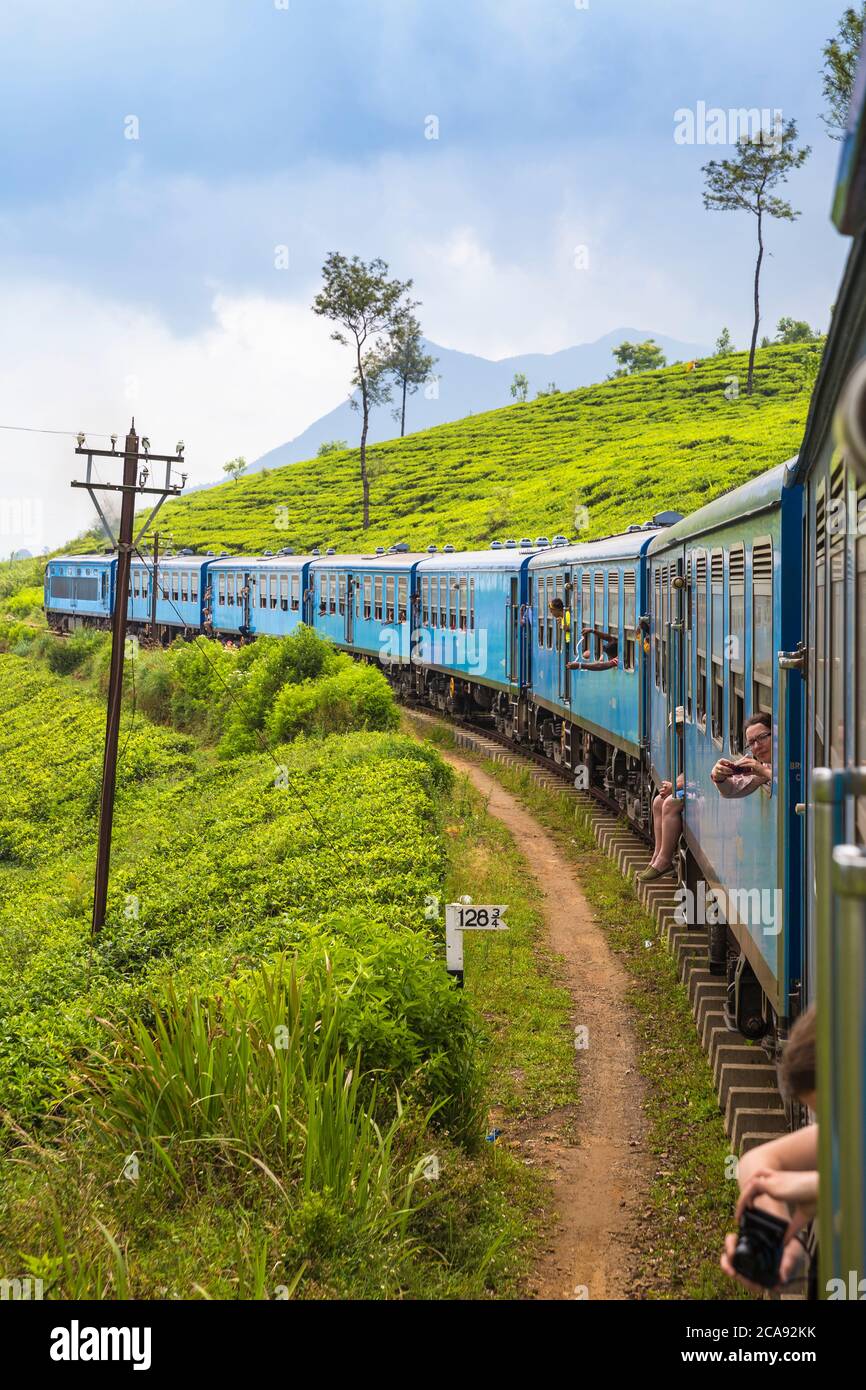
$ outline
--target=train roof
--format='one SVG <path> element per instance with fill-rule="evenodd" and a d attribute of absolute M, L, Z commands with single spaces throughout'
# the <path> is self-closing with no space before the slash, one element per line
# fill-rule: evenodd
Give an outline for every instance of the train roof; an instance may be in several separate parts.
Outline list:
<path fill-rule="evenodd" d="M 518 572 L 528 561 L 535 552 L 535 547 L 512 547 L 508 548 L 464 551 L 425 553 L 419 566 L 419 573 L 447 571 L 469 567 L 477 571 L 481 569 Z"/>
<path fill-rule="evenodd" d="M 160 554 L 158 561 L 159 570 L 176 567 L 186 569 L 201 568 L 210 562 L 211 557 L 191 554 L 171 553 L 173 554 Z M 134 555 L 132 559 L 132 566 L 142 568 L 153 569 L 153 555 L 146 554 L 142 556 Z"/>
<path fill-rule="evenodd" d="M 337 569 L 362 568 L 401 571 L 409 570 L 420 561 L 427 558 L 426 552 L 405 552 L 374 554 L 337 554 L 313 557 L 311 568 L 316 569 L 339 568 Z"/>
<path fill-rule="evenodd" d="M 52 556 L 48 559 L 47 564 L 61 563 L 68 564 L 93 564 L 97 563 L 108 564 L 115 562 L 117 558 L 116 553 L 107 553 L 71 554 L 64 554 Z"/>
<path fill-rule="evenodd" d="M 588 563 L 624 558 L 633 559 L 645 551 L 654 537 L 659 534 L 659 528 L 646 529 L 642 526 L 634 530 L 591 541 L 547 548 L 532 555 L 530 570 L 541 569 L 551 564 L 557 566 L 561 564 Z"/>
<path fill-rule="evenodd" d="M 793 481 L 796 463 L 796 459 L 775 466 L 740 486 L 720 496 L 657 535 L 651 545 L 651 553 L 656 553 L 680 541 L 730 525 L 748 517 L 780 506 L 784 489 Z"/>
<path fill-rule="evenodd" d="M 315 557 L 309 555 L 261 556 L 236 555 L 232 556 L 205 557 L 211 568 L 216 570 L 259 569 L 287 572 L 300 571 Z"/>

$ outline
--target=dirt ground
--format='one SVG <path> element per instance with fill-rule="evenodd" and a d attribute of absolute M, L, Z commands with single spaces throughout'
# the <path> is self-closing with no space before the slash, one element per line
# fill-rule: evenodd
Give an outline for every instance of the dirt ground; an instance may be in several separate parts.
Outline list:
<path fill-rule="evenodd" d="M 449 752 L 443 756 L 485 797 L 489 812 L 506 826 L 526 859 L 527 874 L 535 881 L 550 947 L 563 959 L 566 985 L 572 993 L 574 1029 L 587 1030 L 574 1054 L 579 1075 L 580 1101 L 576 1111 L 554 1112 L 510 1129 L 508 1146 L 547 1175 L 552 1183 L 556 1221 L 526 1290 L 529 1297 L 540 1299 L 627 1299 L 634 1291 L 632 1253 L 640 1239 L 639 1221 L 651 1175 L 651 1163 L 645 1147 L 644 1092 L 626 998 L 628 976 L 611 951 L 587 901 L 573 869 L 546 832 L 518 801 L 474 763 Z"/>

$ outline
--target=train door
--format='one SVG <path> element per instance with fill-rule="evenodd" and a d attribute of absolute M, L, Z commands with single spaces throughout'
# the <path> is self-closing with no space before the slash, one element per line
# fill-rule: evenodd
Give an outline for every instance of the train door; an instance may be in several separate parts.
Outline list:
<path fill-rule="evenodd" d="M 353 575 L 350 571 L 346 577 L 345 637 L 347 645 L 353 645 L 354 641 L 355 582 Z"/>
<path fill-rule="evenodd" d="M 510 582 L 510 600 L 508 606 L 509 629 L 508 648 L 508 663 L 507 676 L 510 684 L 519 685 L 520 678 L 519 659 L 520 608 L 519 601 L 519 582 L 517 576 L 512 576 Z"/>
<path fill-rule="evenodd" d="M 562 615 L 557 621 L 556 642 L 559 698 L 567 705 L 570 700 L 571 671 L 567 668 L 570 657 L 570 628 L 571 624 L 570 603 L 571 584 L 567 573 L 560 573 L 555 578 L 555 597 L 563 607 L 557 609 Z"/>
<path fill-rule="evenodd" d="M 675 794 L 681 790 L 685 802 L 685 741 L 684 737 L 685 715 L 685 628 L 687 593 L 685 575 L 684 547 L 671 557 L 661 576 L 662 666 L 662 677 L 666 698 L 668 749 L 667 766 Z M 682 789 L 677 785 L 680 777 L 684 780 Z"/>

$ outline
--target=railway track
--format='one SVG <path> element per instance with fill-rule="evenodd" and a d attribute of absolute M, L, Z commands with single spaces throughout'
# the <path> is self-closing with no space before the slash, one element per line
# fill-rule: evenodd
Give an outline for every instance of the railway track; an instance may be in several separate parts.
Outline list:
<path fill-rule="evenodd" d="M 676 920 L 675 881 L 640 882 L 634 876 L 649 862 L 648 842 L 626 822 L 618 805 L 598 793 L 576 789 L 567 770 L 537 752 L 515 748 L 512 741 L 494 731 L 432 713 L 415 705 L 403 704 L 406 715 L 423 729 L 438 726 L 450 729 L 458 747 L 505 766 L 530 769 L 537 785 L 567 795 L 587 816 L 599 847 L 613 860 L 624 877 L 631 882 L 643 907 L 656 921 L 658 933 L 675 962 L 680 979 L 686 991 L 700 1041 L 713 1073 L 718 1102 L 734 1156 L 740 1154 L 789 1130 L 789 1116 L 779 1090 L 776 1065 L 764 1047 L 727 1027 L 724 1011 L 726 980 L 710 973 L 707 964 L 707 929 L 682 925 Z"/>

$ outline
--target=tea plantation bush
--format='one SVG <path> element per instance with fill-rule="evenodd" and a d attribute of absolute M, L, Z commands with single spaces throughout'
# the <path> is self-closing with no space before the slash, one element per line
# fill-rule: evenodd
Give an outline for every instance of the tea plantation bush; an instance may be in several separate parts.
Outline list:
<path fill-rule="evenodd" d="M 345 553 L 406 540 L 412 549 L 450 542 L 461 548 L 487 544 L 494 538 L 563 534 L 588 538 L 609 534 L 670 507 L 687 512 L 797 453 L 803 433 L 817 349 L 810 345 L 772 346 L 757 352 L 754 393 L 746 397 L 747 354 L 701 360 L 689 371 L 681 364 L 475 415 L 371 447 L 367 453 L 371 484 L 371 528 L 362 530 L 357 448 L 253 474 L 168 503 L 162 514 L 178 545 L 254 554 L 290 541 L 298 551 L 331 544 Z M 731 392 L 732 377 L 740 382 L 739 394 Z"/>

